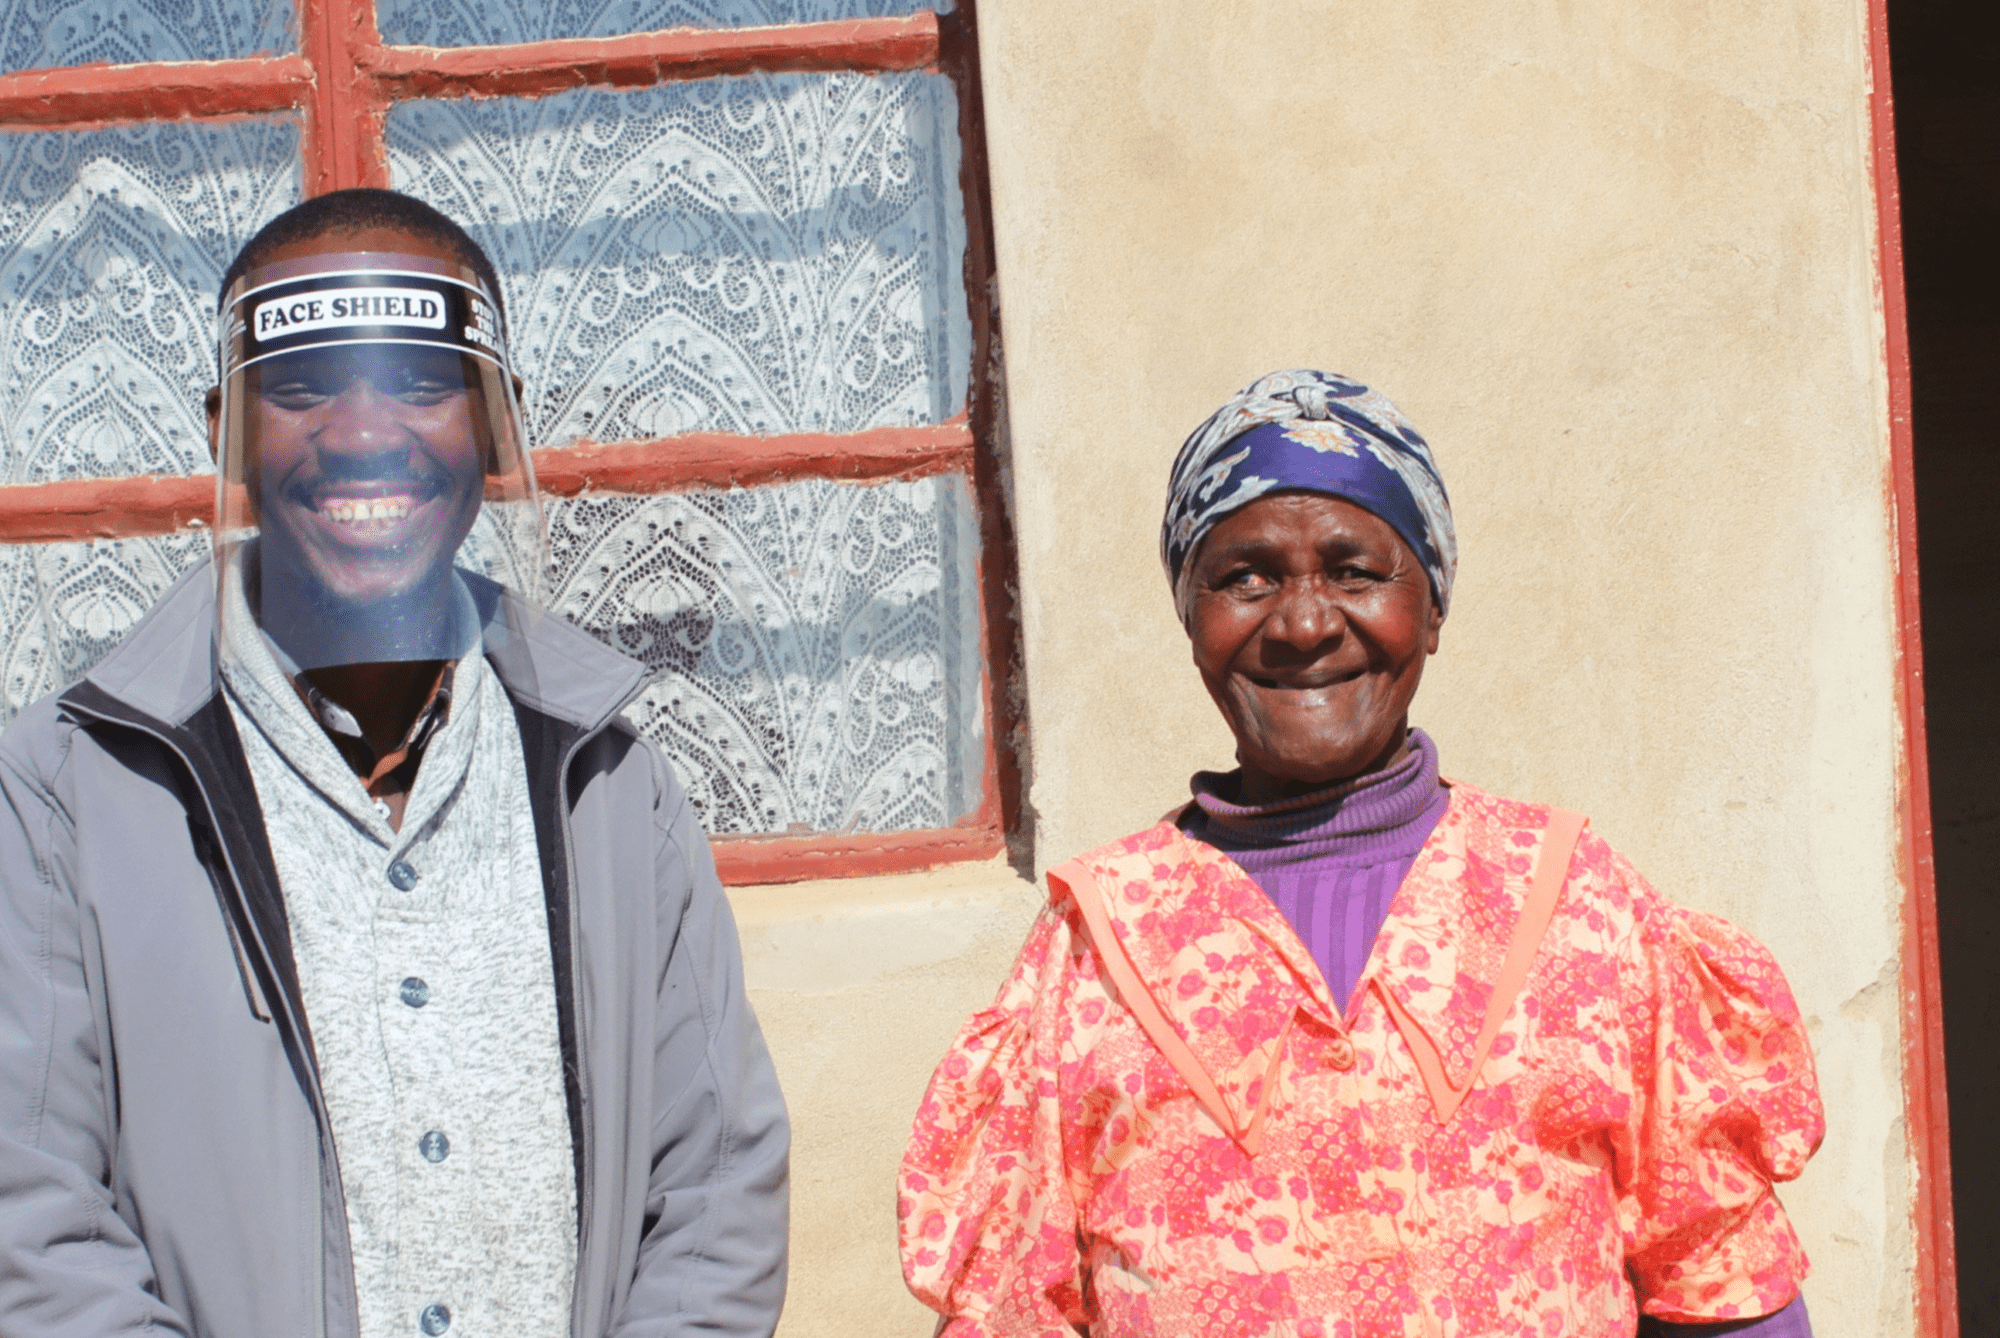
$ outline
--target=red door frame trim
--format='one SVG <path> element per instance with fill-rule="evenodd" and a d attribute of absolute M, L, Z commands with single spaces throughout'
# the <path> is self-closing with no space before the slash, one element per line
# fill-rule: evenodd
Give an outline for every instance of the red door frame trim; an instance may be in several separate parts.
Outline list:
<path fill-rule="evenodd" d="M 366 179 L 366 167 L 380 156 L 380 112 L 375 113 L 369 126 L 371 106 L 355 61 L 359 50 L 373 42 L 372 0 L 302 0 L 300 42 L 316 70 L 307 119 L 304 192 L 308 197 L 375 182 Z"/>
<path fill-rule="evenodd" d="M 990 858 L 1006 847 L 989 765 L 986 800 L 977 812 L 950 828 L 891 833 L 813 833 L 794 836 L 719 836 L 710 838 L 720 878 L 726 885 L 769 884 L 919 871 L 948 863 Z"/>
<path fill-rule="evenodd" d="M 1005 380 L 998 306 L 998 290 L 977 29 L 977 0 L 961 0 L 941 22 L 938 66 L 957 86 L 960 125 L 960 186 L 966 214 L 964 277 L 973 332 L 973 364 L 968 386 L 968 407 L 974 439 L 973 477 L 982 543 L 980 563 L 982 692 L 988 725 L 986 779 L 989 804 L 997 803 L 999 830 L 1020 845 L 1012 853 L 1019 864 L 1032 862 L 1027 844 L 1032 838 L 1023 821 L 1025 734 L 1027 695 L 1019 605 L 1018 574 L 1005 437 Z"/>
<path fill-rule="evenodd" d="M 587 443 L 535 451 L 538 487 L 551 496 L 573 496 L 589 491 L 650 494 L 671 491 L 740 487 L 817 478 L 847 481 L 909 479 L 950 471 L 970 473 L 974 443 L 970 427 L 962 417 L 944 425 L 878 429 L 850 435 L 811 434 L 753 437 L 716 433 L 695 433 L 671 438 L 600 445 Z"/>
<path fill-rule="evenodd" d="M 798 25 L 782 28 L 641 33 L 617 38 L 546 41 L 511 47 L 384 47 L 374 32 L 369 6 L 342 0 L 306 0 L 301 15 L 301 54 L 223 61 L 81 66 L 0 74 L 0 127 L 75 128 L 131 122 L 254 115 L 308 108 L 315 137 L 305 156 L 321 168 L 307 184 L 308 194 L 359 183 L 380 153 L 369 127 L 393 101 L 431 97 L 540 95 L 582 86 L 643 87 L 663 82 L 758 72 L 885 72 L 929 68 L 939 60 L 940 36 L 936 15 Z M 347 78 L 316 79 L 315 70 L 352 71 Z"/>
<path fill-rule="evenodd" d="M 1903 1061 L 1906 1122 L 1914 1171 L 1915 1300 L 1920 1338 L 1957 1338 L 1959 1331 L 1952 1204 L 1949 1129 L 1924 696 L 1911 374 L 1886 0 L 1868 0 L 1871 138 L 1877 217 L 1879 299 L 1883 315 L 1890 440 L 1888 488 L 1894 541 L 1897 703 L 1904 741 L 1899 770 L 1899 863 L 1905 895 L 1901 952 Z"/>

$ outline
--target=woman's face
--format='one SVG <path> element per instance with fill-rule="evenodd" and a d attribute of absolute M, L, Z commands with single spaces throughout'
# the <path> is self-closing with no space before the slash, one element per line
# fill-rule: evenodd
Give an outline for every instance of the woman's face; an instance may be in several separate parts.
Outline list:
<path fill-rule="evenodd" d="M 1428 656 L 1437 650 L 1442 619 L 1421 563 L 1387 522 L 1349 501 L 1318 494 L 1285 492 L 1265 496 L 1227 517 L 1206 536 L 1192 561 L 1188 623 L 1194 662 L 1237 739 L 1244 780 L 1239 802 L 1260 803 L 1316 789 L 1387 765 L 1403 745 L 1408 712 Z"/>

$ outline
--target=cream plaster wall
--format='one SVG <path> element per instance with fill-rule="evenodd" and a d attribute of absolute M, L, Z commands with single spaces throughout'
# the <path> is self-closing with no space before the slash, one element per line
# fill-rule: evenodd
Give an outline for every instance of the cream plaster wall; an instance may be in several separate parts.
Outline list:
<path fill-rule="evenodd" d="M 1874 289 L 1862 0 L 1392 0 L 1092 0 L 984 0 L 979 13 L 1006 356 L 1029 701 L 1034 857 L 1041 867 L 1148 822 L 1183 795 L 1191 769 L 1229 763 L 1227 739 L 1193 677 L 1153 553 L 1166 465 L 1183 435 L 1238 385 L 1271 368 L 1311 364 L 1355 374 L 1394 397 L 1434 442 L 1461 526 L 1462 582 L 1416 716 L 1439 739 L 1448 772 L 1504 792 L 1581 808 L 1671 896 L 1733 917 L 1767 940 L 1787 967 L 1815 1033 L 1833 1129 L 1807 1176 L 1785 1194 L 1819 1267 L 1807 1293 L 1823 1336 L 1911 1333 L 1909 1186 L 1899 1079 L 1894 703 L 1884 401 Z M 898 879 L 738 892 L 752 984 L 794 1106 L 799 1144 L 791 1336 L 929 1332 L 896 1280 L 888 1180 L 928 1068 L 966 1013 L 988 1001 L 1038 900 L 1034 888 L 998 865 Z"/>
<path fill-rule="evenodd" d="M 967 1016 L 988 1004 L 1011 964 L 1041 899 L 1034 886 L 998 860 L 924 875 L 732 889 L 750 996 L 774 1056 L 793 1124 L 791 1278 L 780 1338 L 927 1338 L 937 1319 L 903 1288 L 896 1249 L 895 1176 L 910 1122 L 933 1067 Z"/>

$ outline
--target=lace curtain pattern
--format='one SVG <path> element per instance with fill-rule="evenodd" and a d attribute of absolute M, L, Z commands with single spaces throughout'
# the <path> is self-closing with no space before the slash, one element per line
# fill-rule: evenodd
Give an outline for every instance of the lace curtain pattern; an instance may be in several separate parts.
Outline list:
<path fill-rule="evenodd" d="M 297 48 L 294 0 L 0 0 L 0 71 L 73 66 L 89 63 L 122 64 L 161 61 L 219 60 L 288 52 Z"/>
<path fill-rule="evenodd" d="M 531 435 L 539 445 L 666 436 L 699 429 L 765 434 L 939 422 L 963 410 L 970 358 L 955 91 L 940 75 L 751 76 L 620 92 L 403 104 L 389 113 L 391 179 L 466 223 L 500 268 Z M 977 806 L 983 767 L 973 509 L 962 479 L 869 486 L 817 482 L 684 496 L 579 499 L 549 503 L 553 606 L 659 673 L 630 717 L 668 752 L 712 833 L 918 829 L 948 825 Z"/>
<path fill-rule="evenodd" d="M 579 91 L 546 98 L 413 102 L 391 110 L 387 130 L 393 183 L 464 221 L 502 270 L 514 358 L 528 386 L 525 407 L 536 444 L 657 437 L 704 429 L 744 433 L 831 432 L 940 421 L 963 410 L 970 359 L 955 92 L 943 76 L 917 74 L 755 76 L 669 85 L 637 92 Z"/>
<path fill-rule="evenodd" d="M 963 479 L 946 476 L 873 485 L 812 481 L 749 489 L 649 497 L 582 498 L 549 504 L 555 609 L 654 669 L 658 676 L 627 714 L 639 730 L 667 750 L 709 832 L 907 831 L 949 825 L 979 805 L 983 770 L 974 504 Z"/>
<path fill-rule="evenodd" d="M 296 123 L 273 119 L 210 124 L 154 124 L 85 132 L 32 132 L 0 136 L 0 481 L 9 484 L 148 473 L 200 473 L 210 469 L 201 396 L 214 381 L 213 327 L 217 284 L 231 257 L 259 226 L 300 197 Z M 74 681 L 122 638 L 170 583 L 209 550 L 205 534 L 114 541 L 0 547 L 0 707 L 7 719 L 36 697 Z"/>
<path fill-rule="evenodd" d="M 903 16 L 928 8 L 942 13 L 953 7 L 949 0 L 930 5 L 916 0 L 457 0 L 378 0 L 378 25 L 385 43 L 443 46 L 506 44 L 559 38 L 603 37 L 674 28 L 726 28 L 768 26 L 857 18 Z"/>
<path fill-rule="evenodd" d="M 554 609 L 655 670 L 657 678 L 627 712 L 634 726 L 668 752 L 706 827 L 713 833 L 911 830 L 947 826 L 979 805 L 983 777 L 975 505 L 963 478 L 941 477 L 873 485 L 813 481 L 723 492 L 550 500 L 551 602 Z M 125 636 L 170 584 L 210 552 L 205 533 L 156 538 L 0 547 L 0 690 L 6 719 L 39 697 L 78 679 Z M 504 559 L 474 545 L 466 556 L 488 568 Z"/>
<path fill-rule="evenodd" d="M 208 124 L 150 124 L 86 132 L 43 132 L 0 135 L 0 480 L 8 484 L 133 474 L 202 472 L 210 469 L 202 396 L 215 379 L 213 335 L 217 284 L 236 251 L 264 222 L 300 198 L 297 123 L 274 119 Z"/>
<path fill-rule="evenodd" d="M 714 833 L 911 830 L 947 826 L 979 805 L 983 775 L 975 506 L 964 479 L 944 476 L 873 485 L 813 481 L 723 492 L 550 500 L 551 606 L 659 675 L 627 713 L 636 728 L 667 750 L 707 829 Z M 167 537 L 0 547 L 0 690 L 6 719 L 39 697 L 78 679 L 125 636 L 170 584 L 210 552 L 205 533 Z M 473 553 L 474 565 L 491 567 L 501 556 Z"/>
<path fill-rule="evenodd" d="M 44 694 L 71 685 L 119 643 L 171 583 L 211 551 L 207 534 L 191 532 L 169 536 L 93 542 L 0 546 L 0 706 L 6 721 Z"/>
<path fill-rule="evenodd" d="M 692 431 L 840 433 L 943 421 L 964 411 L 971 354 L 955 89 L 942 75 L 753 75 L 631 91 L 399 104 L 386 122 L 393 183 L 465 222 L 499 265 L 535 443 L 652 438 Z M 729 491 L 548 500 L 551 606 L 656 671 L 629 717 L 670 755 L 708 829 L 719 834 L 910 830 L 950 826 L 980 805 L 985 770 L 976 504 L 962 476 L 870 484 L 815 480 Z M 284 118 L 0 136 L 0 483 L 209 471 L 201 397 L 213 380 L 213 294 L 223 268 L 257 227 L 300 197 L 299 134 Z M 79 677 L 126 635 L 165 588 L 209 551 L 203 533 L 116 541 L 0 546 L 0 711 L 5 717 Z M 543 24 L 696 22 L 695 8 L 519 4 Z M 804 0 L 792 7 L 713 4 L 702 21 L 777 21 L 857 12 Z M 476 537 L 467 554 L 481 565 L 529 560 Z M 507 7 L 437 9 L 507 21 Z M 131 9 L 77 10 L 103 27 Z M 518 40 L 523 31 L 482 30 L 478 41 Z"/>

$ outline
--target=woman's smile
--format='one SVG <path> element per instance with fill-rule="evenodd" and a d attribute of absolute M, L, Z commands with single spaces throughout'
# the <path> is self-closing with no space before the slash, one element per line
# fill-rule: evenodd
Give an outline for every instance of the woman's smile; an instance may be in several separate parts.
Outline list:
<path fill-rule="evenodd" d="M 1217 523 L 1192 558 L 1188 624 L 1195 664 L 1237 739 L 1244 803 L 1317 789 L 1382 765 L 1402 746 L 1409 708 L 1427 658 L 1436 648 L 1441 619 L 1422 566 L 1388 522 L 1352 502 L 1323 494 L 1278 492 L 1259 499 Z"/>

